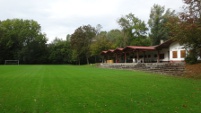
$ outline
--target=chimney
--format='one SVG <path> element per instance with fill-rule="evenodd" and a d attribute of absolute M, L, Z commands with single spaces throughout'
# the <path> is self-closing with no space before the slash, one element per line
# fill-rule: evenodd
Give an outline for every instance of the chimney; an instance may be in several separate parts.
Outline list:
<path fill-rule="evenodd" d="M 160 40 L 160 44 L 164 43 L 164 40 Z"/>

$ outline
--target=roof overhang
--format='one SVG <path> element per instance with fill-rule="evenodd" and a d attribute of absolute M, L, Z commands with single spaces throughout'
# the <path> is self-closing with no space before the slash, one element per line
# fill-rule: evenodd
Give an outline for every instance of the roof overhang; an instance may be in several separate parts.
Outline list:
<path fill-rule="evenodd" d="M 133 51 L 139 51 L 137 50 L 142 51 L 151 51 L 155 50 L 155 46 L 147 46 L 149 47 L 145 46 L 128 46 L 123 49 L 124 52 Z"/>
<path fill-rule="evenodd" d="M 123 53 L 123 49 L 125 48 L 118 48 L 113 51 L 113 52 L 117 54 L 119 54 Z"/>
<path fill-rule="evenodd" d="M 103 51 L 99 54 L 102 55 L 106 55 L 107 53 L 107 51 Z"/>
<path fill-rule="evenodd" d="M 155 48 L 158 50 L 165 48 L 169 48 L 170 45 L 174 42 L 176 41 L 173 40 L 169 40 L 165 41 L 165 42 L 161 44 L 156 46 Z"/>

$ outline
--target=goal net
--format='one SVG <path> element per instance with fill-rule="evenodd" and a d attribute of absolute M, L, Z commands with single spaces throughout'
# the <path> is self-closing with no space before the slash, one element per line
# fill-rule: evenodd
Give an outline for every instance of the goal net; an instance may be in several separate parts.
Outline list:
<path fill-rule="evenodd" d="M 19 65 L 19 60 L 5 60 L 5 65 Z"/>

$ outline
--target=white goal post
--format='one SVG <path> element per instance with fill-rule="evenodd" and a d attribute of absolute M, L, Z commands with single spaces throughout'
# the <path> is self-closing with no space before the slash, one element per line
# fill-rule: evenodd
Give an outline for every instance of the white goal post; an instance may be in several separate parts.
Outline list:
<path fill-rule="evenodd" d="M 19 65 L 19 60 L 5 60 L 5 65 Z"/>

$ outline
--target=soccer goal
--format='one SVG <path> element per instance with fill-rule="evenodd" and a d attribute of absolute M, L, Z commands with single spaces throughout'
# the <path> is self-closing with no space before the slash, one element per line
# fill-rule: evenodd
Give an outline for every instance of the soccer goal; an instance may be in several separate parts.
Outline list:
<path fill-rule="evenodd" d="M 5 65 L 19 65 L 19 60 L 5 60 Z"/>

